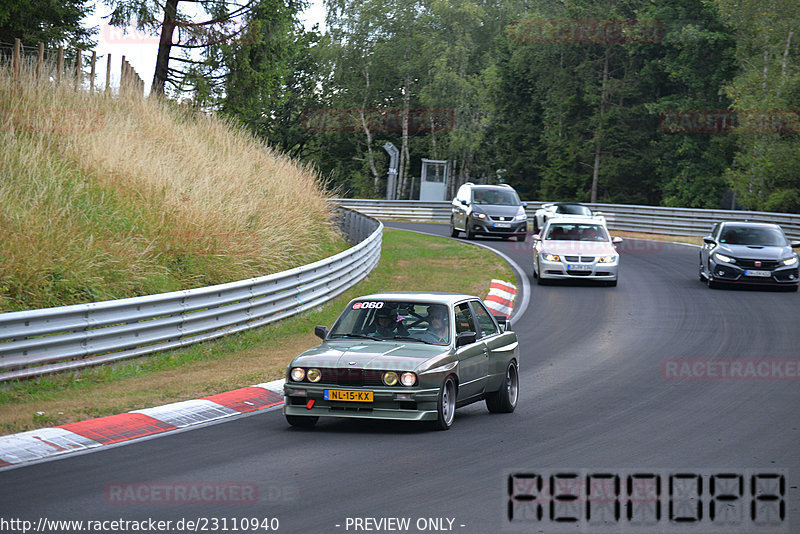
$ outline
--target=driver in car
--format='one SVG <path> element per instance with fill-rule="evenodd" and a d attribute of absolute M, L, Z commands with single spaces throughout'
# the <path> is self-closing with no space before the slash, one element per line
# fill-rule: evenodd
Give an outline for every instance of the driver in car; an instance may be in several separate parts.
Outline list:
<path fill-rule="evenodd" d="M 379 338 L 392 338 L 396 335 L 407 335 L 403 326 L 398 317 L 398 314 L 392 310 L 387 308 L 381 308 L 376 313 L 375 331 L 370 334 L 371 336 Z"/>

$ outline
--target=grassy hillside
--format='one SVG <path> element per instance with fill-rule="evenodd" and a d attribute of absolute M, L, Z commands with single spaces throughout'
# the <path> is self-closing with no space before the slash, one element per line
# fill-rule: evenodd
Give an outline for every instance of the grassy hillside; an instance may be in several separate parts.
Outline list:
<path fill-rule="evenodd" d="M 0 70 L 0 170 L 0 312 L 113 299 L 216 284 L 272 273 L 320 259 L 347 247 L 332 226 L 324 193 L 313 171 L 277 153 L 232 124 L 168 102 L 132 97 L 112 98 L 73 89 L 72 83 L 37 82 L 31 73 L 16 85 L 7 70 Z"/>

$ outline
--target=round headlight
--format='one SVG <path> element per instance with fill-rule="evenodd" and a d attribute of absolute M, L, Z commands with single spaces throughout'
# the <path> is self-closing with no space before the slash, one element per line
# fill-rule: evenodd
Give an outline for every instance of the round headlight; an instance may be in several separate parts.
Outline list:
<path fill-rule="evenodd" d="M 310 382 L 316 382 L 320 381 L 321 377 L 321 371 L 316 368 L 312 368 L 307 371 L 306 375 L 307 377 Z"/>
<path fill-rule="evenodd" d="M 292 379 L 293 380 L 298 382 L 302 381 L 305 377 L 305 373 L 304 369 L 297 367 L 292 369 L 290 375 Z"/>
<path fill-rule="evenodd" d="M 413 386 L 416 382 L 416 375 L 411 372 L 404 372 L 401 377 L 401 383 L 405 386 L 409 386 L 407 387 Z"/>
<path fill-rule="evenodd" d="M 388 371 L 383 374 L 383 382 L 388 386 L 395 386 L 398 382 L 398 377 L 396 373 L 392 371 Z"/>

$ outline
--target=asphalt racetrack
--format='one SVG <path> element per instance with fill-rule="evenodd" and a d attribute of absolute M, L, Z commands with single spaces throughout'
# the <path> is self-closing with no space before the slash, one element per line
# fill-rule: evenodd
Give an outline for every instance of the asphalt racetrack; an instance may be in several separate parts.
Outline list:
<path fill-rule="evenodd" d="M 458 410 L 452 430 L 439 433 L 419 424 L 322 418 L 314 429 L 291 429 L 277 409 L 213 425 L 0 472 L 0 532 L 22 532 L 22 523 L 1 523 L 13 519 L 31 521 L 34 529 L 45 519 L 50 532 L 77 531 L 76 525 L 53 527 L 52 520 L 106 521 L 107 532 L 131 530 L 131 523 L 111 525 L 110 521 L 151 521 L 146 532 L 171 531 L 319 533 L 372 532 L 458 532 L 466 534 L 524 532 L 800 532 L 800 379 L 796 365 L 800 356 L 800 296 L 796 293 L 761 290 L 709 290 L 697 277 L 697 247 L 629 240 L 622 243 L 619 287 L 563 284 L 539 287 L 531 279 L 531 244 L 487 238 L 476 240 L 509 255 L 531 280 L 528 309 L 512 323 L 520 341 L 520 400 L 514 414 L 491 415 L 482 402 Z M 622 502 L 620 515 L 603 526 L 589 527 L 587 484 L 618 479 L 621 486 L 606 500 Z M 446 225 L 391 223 L 387 224 L 446 236 Z M 563 482 L 560 493 L 544 496 L 535 485 Z M 576 499 L 568 500 L 570 481 L 578 491 Z M 660 518 L 656 527 L 646 521 L 657 512 Z M 722 484 L 734 481 L 721 500 Z M 572 515 L 574 522 L 554 520 Z M 670 515 L 683 521 L 666 522 Z"/>

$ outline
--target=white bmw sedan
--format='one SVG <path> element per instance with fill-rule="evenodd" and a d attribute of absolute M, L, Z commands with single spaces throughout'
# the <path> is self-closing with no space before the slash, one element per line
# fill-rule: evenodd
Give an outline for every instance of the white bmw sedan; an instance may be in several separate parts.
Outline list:
<path fill-rule="evenodd" d="M 606 227 L 599 222 L 576 218 L 562 217 L 548 222 L 542 232 L 533 236 L 533 271 L 539 285 L 544 285 L 550 280 L 582 279 L 600 281 L 610 286 L 617 286 L 618 276 L 619 254 L 616 249 L 615 244 L 622 242 L 622 238 L 610 236 Z"/>

